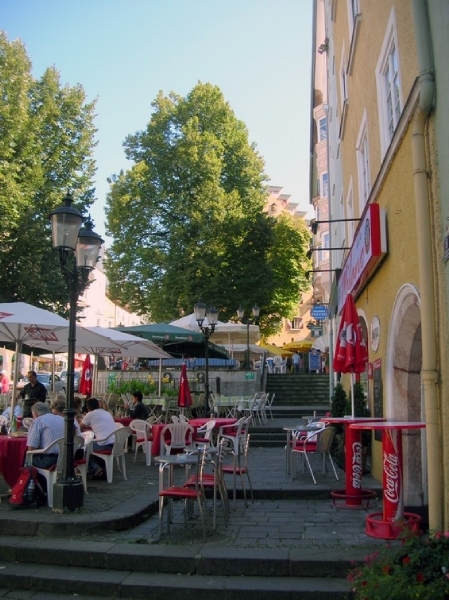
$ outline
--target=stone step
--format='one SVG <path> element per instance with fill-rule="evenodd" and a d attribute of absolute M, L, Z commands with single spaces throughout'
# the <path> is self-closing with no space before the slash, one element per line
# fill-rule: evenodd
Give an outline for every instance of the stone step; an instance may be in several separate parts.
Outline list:
<path fill-rule="evenodd" d="M 134 600 L 165 597 L 171 600 L 215 600 L 220 597 L 230 600 L 239 600 L 244 596 L 246 600 L 289 600 L 294 597 L 305 599 L 324 600 L 330 598 L 337 600 L 347 598 L 350 586 L 344 578 L 298 577 L 274 577 L 214 575 L 205 575 L 194 573 L 175 574 L 167 573 L 119 570 L 100 570 L 91 568 L 10 563 L 3 563 L 0 575 L 0 588 L 12 590 L 29 590 L 51 594 L 63 594 L 70 590 L 70 596 L 87 595 L 91 598 L 120 598 Z"/>
<path fill-rule="evenodd" d="M 329 375 L 323 374 L 268 374 L 266 382 L 266 391 L 270 393 L 276 393 L 274 405 L 295 405 L 310 404 L 310 399 L 313 398 L 313 402 L 319 405 L 330 405 Z"/>
<path fill-rule="evenodd" d="M 69 592 L 74 595 L 86 594 L 111 598 L 115 597 L 136 599 L 165 596 L 171 600 L 210 600 L 215 600 L 220 593 L 230 600 L 240 599 L 244 593 L 247 599 L 291 599 L 295 593 L 301 598 L 346 598 L 351 586 L 345 577 L 355 562 L 362 561 L 359 553 L 348 550 L 344 557 L 336 557 L 332 551 L 319 550 L 260 548 L 235 549 L 231 547 L 174 546 L 162 549 L 156 544 L 113 544 L 101 542 L 70 541 L 69 549 L 65 540 L 47 539 L 24 540 L 13 543 L 3 536 L 0 540 L 0 588 L 21 589 L 58 593 Z"/>

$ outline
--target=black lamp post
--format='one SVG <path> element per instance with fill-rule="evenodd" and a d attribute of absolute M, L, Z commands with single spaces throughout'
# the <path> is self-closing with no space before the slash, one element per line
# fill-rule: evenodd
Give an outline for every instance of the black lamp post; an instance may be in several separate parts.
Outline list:
<path fill-rule="evenodd" d="M 210 391 L 209 384 L 209 347 L 208 345 L 210 336 L 213 334 L 218 321 L 218 310 L 214 307 L 207 307 L 200 299 L 199 302 L 194 305 L 195 318 L 205 338 L 205 414 L 207 415 L 209 411 L 209 395 Z M 207 315 L 208 326 L 202 326 Z"/>
<path fill-rule="evenodd" d="M 251 322 L 256 323 L 260 313 L 260 308 L 256 303 L 252 309 L 253 320 L 251 321 L 249 315 L 246 320 L 247 330 L 247 347 L 245 355 L 245 361 L 244 368 L 249 369 L 250 367 L 250 356 L 249 333 L 249 327 Z M 245 312 L 241 305 L 237 308 L 237 313 L 239 320 L 243 323 L 244 316 Z"/>
<path fill-rule="evenodd" d="M 69 291 L 69 325 L 68 348 L 67 383 L 67 405 L 65 413 L 65 433 L 64 437 L 65 457 L 62 474 L 54 487 L 54 496 L 53 511 L 58 512 L 71 512 L 83 507 L 83 487 L 81 479 L 74 476 L 73 458 L 74 440 L 74 422 L 75 418 L 74 401 L 74 378 L 76 335 L 76 318 L 78 297 L 80 292 L 81 284 L 87 282 L 89 274 L 95 267 L 103 241 L 101 237 L 93 231 L 93 225 L 90 219 L 86 220 L 84 227 L 81 227 L 84 219 L 81 213 L 72 206 L 73 198 L 69 192 L 64 199 L 64 204 L 50 213 L 53 246 L 59 250 L 61 267 L 66 278 Z"/>

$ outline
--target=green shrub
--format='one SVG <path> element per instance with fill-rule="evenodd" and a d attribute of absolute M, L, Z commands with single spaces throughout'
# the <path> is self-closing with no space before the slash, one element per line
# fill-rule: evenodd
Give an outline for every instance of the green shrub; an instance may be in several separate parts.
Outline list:
<path fill-rule="evenodd" d="M 158 393 L 158 382 L 154 380 L 151 374 L 150 374 L 147 381 L 139 380 L 117 380 L 109 384 L 107 392 L 119 395 L 121 394 L 130 393 L 136 391 L 141 391 L 144 397 L 145 396 L 153 395 Z M 166 377 L 162 379 L 161 394 L 164 396 L 177 396 L 178 392 Z"/>
<path fill-rule="evenodd" d="M 408 534 L 401 543 L 385 547 L 369 556 L 363 566 L 355 567 L 349 574 L 347 579 L 352 583 L 354 599 L 373 600 L 387 600 L 394 599 L 409 600 L 417 598 L 423 600 L 432 600 L 449 598 L 449 532 L 444 533 L 438 533 L 424 535 Z"/>
<path fill-rule="evenodd" d="M 334 424 L 336 432 L 331 450 L 331 454 L 335 462 L 341 469 L 345 468 L 344 430 L 343 425 Z M 347 395 L 341 383 L 338 383 L 334 388 L 334 392 L 331 404 L 331 417 L 342 417 L 346 415 Z"/>

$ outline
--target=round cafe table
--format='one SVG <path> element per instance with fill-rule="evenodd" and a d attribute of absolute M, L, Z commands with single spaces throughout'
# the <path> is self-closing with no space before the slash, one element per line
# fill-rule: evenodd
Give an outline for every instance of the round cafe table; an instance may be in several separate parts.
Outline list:
<path fill-rule="evenodd" d="M 215 420 L 215 429 L 218 429 L 223 426 L 227 425 L 231 425 L 237 422 L 237 418 L 222 418 L 218 417 L 213 419 L 207 418 L 197 418 L 189 420 L 189 424 L 193 426 L 195 429 L 203 426 L 211 420 Z"/>
<path fill-rule="evenodd" d="M 402 441 L 402 431 L 406 429 L 422 429 L 427 425 L 423 422 L 404 422 L 384 421 L 386 422 L 362 423 L 357 423 L 350 425 L 349 430 L 356 430 L 373 429 L 382 431 L 383 481 L 383 513 L 373 513 L 366 518 L 366 535 L 382 539 L 397 539 L 406 527 L 410 531 L 419 531 L 420 516 L 414 513 L 404 512 L 403 499 L 403 464 Z"/>
<path fill-rule="evenodd" d="M 331 496 L 336 507 L 353 509 L 369 507 L 369 501 L 376 497 L 375 491 L 362 488 L 362 477 L 363 473 L 362 460 L 362 452 L 361 431 L 349 426 L 361 423 L 369 423 L 386 421 L 386 418 L 366 417 L 350 417 L 323 417 L 321 421 L 331 424 L 343 424 L 345 427 L 345 490 L 339 490 L 331 491 Z"/>
<path fill-rule="evenodd" d="M 129 426 L 132 420 L 133 420 L 132 417 L 114 417 L 114 421 L 123 425 L 124 426 Z"/>
<path fill-rule="evenodd" d="M 0 438 L 0 470 L 6 483 L 11 487 L 17 482 L 19 475 L 20 468 L 24 465 L 27 445 L 27 436 L 13 437 L 1 435 Z"/>

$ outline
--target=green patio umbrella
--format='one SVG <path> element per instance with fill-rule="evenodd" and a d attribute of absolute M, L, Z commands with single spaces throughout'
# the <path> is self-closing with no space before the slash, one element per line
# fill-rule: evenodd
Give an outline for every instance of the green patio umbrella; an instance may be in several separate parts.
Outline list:
<path fill-rule="evenodd" d="M 196 357 L 200 358 L 205 356 L 205 346 L 204 337 L 202 333 L 178 327 L 164 323 L 150 324 L 116 328 L 117 330 L 153 341 L 165 351 L 174 357 Z M 229 356 L 225 349 L 212 343 L 209 340 L 209 358 L 222 358 L 227 359 Z"/>

